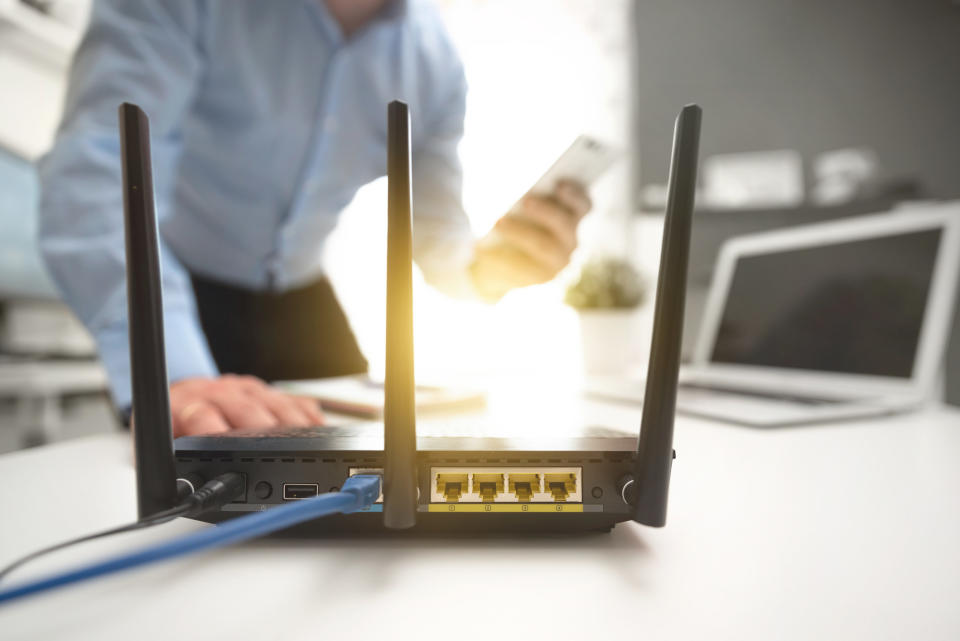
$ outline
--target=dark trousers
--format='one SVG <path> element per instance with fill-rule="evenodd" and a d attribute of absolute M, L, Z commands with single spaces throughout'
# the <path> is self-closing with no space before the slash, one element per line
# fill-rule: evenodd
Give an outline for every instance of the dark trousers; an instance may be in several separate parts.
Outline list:
<path fill-rule="evenodd" d="M 281 293 L 252 291 L 213 281 L 194 275 L 192 279 L 201 325 L 220 373 L 250 374 L 268 381 L 315 378 L 364 373 L 369 368 L 329 281 L 321 279 L 307 286 Z"/>

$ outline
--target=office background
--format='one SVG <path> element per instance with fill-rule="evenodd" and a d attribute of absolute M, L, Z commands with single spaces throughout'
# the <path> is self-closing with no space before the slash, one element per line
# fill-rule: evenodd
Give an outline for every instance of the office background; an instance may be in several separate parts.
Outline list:
<path fill-rule="evenodd" d="M 470 88 L 466 134 L 460 149 L 465 169 L 464 200 L 475 231 L 482 234 L 580 132 L 590 132 L 629 151 L 632 161 L 615 168 L 592 190 L 596 206 L 581 232 L 581 249 L 570 269 L 556 282 L 511 295 L 494 310 L 473 303 L 448 300 L 417 281 L 418 367 L 425 373 L 536 375 L 579 367 L 577 314 L 562 304 L 563 291 L 585 259 L 598 255 L 626 257 L 650 280 L 657 269 L 661 215 L 648 187 L 665 182 L 672 121 L 678 105 L 695 99 L 707 109 L 702 156 L 790 149 L 803 158 L 803 190 L 810 192 L 816 154 L 842 148 L 869 149 L 878 166 L 868 188 L 852 201 L 821 207 L 802 202 L 790 207 L 701 207 L 695 222 L 685 346 L 688 354 L 718 247 L 727 238 L 748 232 L 883 210 L 905 199 L 960 197 L 960 82 L 960 5 L 950 0 L 857 0 L 841 3 L 749 0 L 670 2 L 663 0 L 615 0 L 599 3 L 582 0 L 446 0 L 439 3 L 466 65 Z M 70 56 L 82 30 L 88 2 L 79 0 L 44 3 L 0 3 L 0 279 L 4 323 L 0 339 L 3 366 L 92 359 L 89 343 L 61 304 L 37 257 L 35 239 L 36 178 L 31 165 L 50 143 L 59 113 Z M 359 192 L 325 251 L 329 271 L 374 369 L 383 366 L 383 230 L 362 214 L 382 207 L 386 185 L 381 180 Z M 53 401 L 24 401 L 17 391 L 4 395 L 0 408 L 9 422 L 41 423 L 54 406 L 63 422 L 86 425 L 70 435 L 113 423 L 103 395 L 88 377 Z M 955 327 L 948 355 L 948 399 L 960 405 L 960 333 Z M 0 450 L 22 445 L 0 436 Z M 638 332 L 649 332 L 649 322 L 639 319 Z"/>
<path fill-rule="evenodd" d="M 794 149 L 804 161 L 804 188 L 808 195 L 814 187 L 812 166 L 819 154 L 842 148 L 866 148 L 876 154 L 877 173 L 869 189 L 852 202 L 818 208 L 808 201 L 789 207 L 710 208 L 702 205 L 694 226 L 684 345 L 687 356 L 691 351 L 717 253 L 724 240 L 742 234 L 880 211 L 907 200 L 960 198 L 960 3 L 953 0 L 852 0 L 847 2 L 776 0 L 691 0 L 680 3 L 664 0 L 633 0 L 631 7 L 632 88 L 631 121 L 635 140 L 631 187 L 633 210 L 642 212 L 650 208 L 644 201 L 645 186 L 666 181 L 666 157 L 670 144 L 668 123 L 679 103 L 696 101 L 706 108 L 702 155 Z M 948 359 L 947 398 L 960 405 L 960 313 L 954 321 Z"/>

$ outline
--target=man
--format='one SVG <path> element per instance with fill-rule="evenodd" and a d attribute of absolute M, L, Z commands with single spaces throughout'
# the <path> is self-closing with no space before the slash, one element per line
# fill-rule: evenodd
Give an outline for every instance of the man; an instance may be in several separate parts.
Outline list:
<path fill-rule="evenodd" d="M 414 254 L 428 281 L 447 292 L 495 300 L 510 289 L 547 281 L 565 265 L 576 244 L 576 223 L 590 209 L 589 199 L 577 185 L 562 185 L 551 198 L 526 198 L 522 213 L 503 217 L 496 226 L 496 242 L 473 240 L 461 203 L 461 171 L 455 151 L 463 130 L 466 85 L 460 61 L 434 8 L 417 0 L 275 0 L 270 2 L 198 0 L 98 0 L 72 67 L 65 111 L 53 148 L 41 163 L 40 245 L 47 263 L 64 296 L 93 334 L 110 379 L 113 398 L 120 411 L 130 406 L 117 106 L 124 101 L 140 104 L 150 116 L 157 209 L 160 221 L 168 369 L 174 435 L 321 423 L 322 415 L 314 402 L 275 391 L 263 381 L 351 374 L 366 371 L 366 363 L 320 266 L 321 246 L 358 188 L 385 173 L 386 104 L 402 98 L 411 105 L 414 203 Z"/>

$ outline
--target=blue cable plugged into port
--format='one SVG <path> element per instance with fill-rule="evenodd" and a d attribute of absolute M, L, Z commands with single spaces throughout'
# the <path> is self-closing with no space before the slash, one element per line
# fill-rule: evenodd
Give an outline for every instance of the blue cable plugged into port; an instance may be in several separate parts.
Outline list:
<path fill-rule="evenodd" d="M 177 557 L 248 540 L 284 529 L 304 522 L 338 513 L 349 513 L 366 509 L 373 505 L 380 495 L 381 477 L 374 475 L 356 475 L 348 478 L 339 492 L 332 492 L 236 518 L 214 527 L 78 568 L 74 570 L 0 590 L 0 604 L 72 584 Z"/>

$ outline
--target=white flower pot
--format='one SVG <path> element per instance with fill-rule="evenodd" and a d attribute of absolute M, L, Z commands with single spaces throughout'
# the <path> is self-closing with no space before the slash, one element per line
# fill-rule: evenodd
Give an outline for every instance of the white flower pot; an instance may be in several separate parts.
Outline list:
<path fill-rule="evenodd" d="M 615 309 L 581 310 L 578 313 L 580 328 L 583 364 L 585 374 L 624 375 L 632 371 L 643 370 L 646 366 L 651 331 L 650 314 L 645 307 L 630 309 Z"/>

